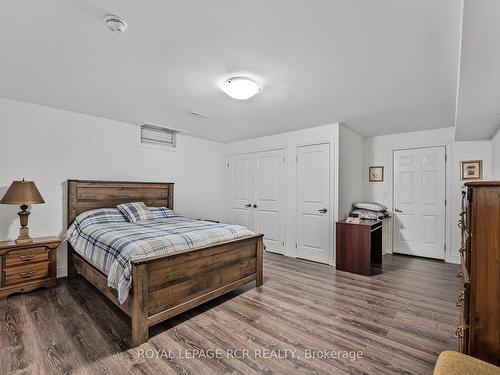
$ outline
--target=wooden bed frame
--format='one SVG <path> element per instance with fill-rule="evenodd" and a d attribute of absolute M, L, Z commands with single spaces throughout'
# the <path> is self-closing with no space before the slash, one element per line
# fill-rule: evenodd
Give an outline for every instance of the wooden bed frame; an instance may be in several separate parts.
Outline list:
<path fill-rule="evenodd" d="M 255 280 L 257 288 L 263 284 L 263 235 L 260 234 L 161 256 L 156 256 L 132 262 L 132 284 L 129 296 L 123 305 L 118 302 L 117 291 L 107 286 L 107 276 L 84 259 L 68 243 L 68 279 L 75 279 L 79 273 L 131 318 L 132 334 L 132 347 L 138 346 L 148 340 L 150 327 L 192 308 L 238 288 L 243 285 Z M 174 184 L 167 183 L 99 181 L 68 180 L 68 228 L 79 213 L 98 208 L 112 208 L 121 203 L 141 201 L 148 206 L 163 206 L 173 209 L 173 196 Z"/>

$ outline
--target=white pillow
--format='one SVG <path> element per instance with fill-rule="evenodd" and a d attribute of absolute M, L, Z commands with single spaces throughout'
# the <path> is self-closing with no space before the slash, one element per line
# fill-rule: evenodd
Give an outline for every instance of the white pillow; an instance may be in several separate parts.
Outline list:
<path fill-rule="evenodd" d="M 386 211 L 387 207 L 384 205 L 380 204 L 376 202 L 355 202 L 351 205 L 356 208 L 364 210 L 368 210 L 380 212 L 381 211 Z"/>
<path fill-rule="evenodd" d="M 359 209 L 357 209 L 352 211 L 351 210 L 351 214 L 355 214 L 359 217 L 363 219 L 366 219 L 375 220 L 384 218 L 384 214 L 375 211 Z"/>

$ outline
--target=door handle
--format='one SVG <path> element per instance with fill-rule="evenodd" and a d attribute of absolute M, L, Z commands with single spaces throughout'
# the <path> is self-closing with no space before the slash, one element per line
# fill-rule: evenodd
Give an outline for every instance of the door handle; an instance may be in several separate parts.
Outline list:
<path fill-rule="evenodd" d="M 324 209 L 319 209 L 318 212 L 325 213 L 328 211 L 326 208 L 322 208 Z"/>
<path fill-rule="evenodd" d="M 253 208 L 258 208 L 258 205 L 257 204 L 253 204 Z"/>
<path fill-rule="evenodd" d="M 397 212 L 404 212 L 400 210 L 401 209 L 395 208 L 394 211 Z"/>
<path fill-rule="evenodd" d="M 246 204 L 245 207 L 249 208 L 253 205 L 250 204 Z"/>

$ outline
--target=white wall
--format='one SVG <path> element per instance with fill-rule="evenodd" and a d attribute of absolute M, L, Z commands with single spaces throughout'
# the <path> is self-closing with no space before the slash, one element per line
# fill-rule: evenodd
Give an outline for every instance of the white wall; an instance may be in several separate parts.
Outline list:
<path fill-rule="evenodd" d="M 296 255 L 296 180 L 296 151 L 298 146 L 308 144 L 314 144 L 330 142 L 331 146 L 331 175 L 330 182 L 333 187 L 332 192 L 330 212 L 330 226 L 331 230 L 330 237 L 332 262 L 333 262 L 334 246 L 334 223 L 338 216 L 337 209 L 338 192 L 336 186 L 338 186 L 338 178 L 337 171 L 339 124 L 334 124 L 274 135 L 226 144 L 226 154 L 230 155 L 276 149 L 284 149 L 286 157 L 286 227 L 287 231 L 285 249 L 285 255 L 295 257 Z M 227 197 L 229 198 L 227 190 L 226 191 Z"/>
<path fill-rule="evenodd" d="M 393 150 L 398 149 L 424 147 L 442 145 L 446 146 L 448 158 L 446 176 L 446 188 L 448 202 L 446 216 L 446 242 L 447 246 L 446 261 L 459 263 L 458 251 L 459 243 L 458 214 L 460 210 L 460 189 L 464 182 L 460 180 L 460 160 L 483 160 L 483 175 L 485 179 L 491 178 L 491 141 L 465 142 L 454 142 L 454 127 L 440 129 L 373 137 L 365 139 L 364 193 L 365 199 L 379 202 L 388 206 L 392 211 L 392 166 Z M 384 165 L 384 182 L 378 183 L 368 181 L 368 169 L 369 165 Z"/>
<path fill-rule="evenodd" d="M 340 124 L 339 129 L 339 188 L 339 202 L 338 215 L 339 219 L 344 219 L 349 215 L 354 201 L 362 200 L 364 196 L 364 138 L 344 125 Z"/>
<path fill-rule="evenodd" d="M 136 146 L 137 127 L 133 125 L 46 107 L 0 98 L 0 196 L 4 193 L 12 181 L 23 178 L 34 180 L 47 204 L 32 206 L 29 224 L 31 236 L 62 235 L 65 230 L 66 207 L 64 182 L 68 179 L 90 179 L 175 182 L 174 204 L 176 210 L 188 216 L 220 219 L 224 220 L 226 216 L 224 205 L 224 148 L 222 144 L 186 136 L 179 136 L 179 152 L 166 151 Z M 0 240 L 17 238 L 19 223 L 17 213 L 19 206 L 0 205 Z M 65 273 L 66 253 L 61 248 L 58 255 L 59 276 Z"/>
<path fill-rule="evenodd" d="M 492 137 L 491 141 L 492 157 L 492 178 L 495 179 L 500 179 L 500 126 L 499 128 L 496 132 L 496 134 Z"/>

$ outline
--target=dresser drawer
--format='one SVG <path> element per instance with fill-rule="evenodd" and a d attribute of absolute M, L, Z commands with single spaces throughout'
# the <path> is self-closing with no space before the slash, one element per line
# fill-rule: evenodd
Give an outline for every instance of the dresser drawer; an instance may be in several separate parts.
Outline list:
<path fill-rule="evenodd" d="M 3 256 L 5 268 L 13 267 L 30 264 L 41 262 L 45 262 L 49 260 L 49 249 L 45 247 L 35 247 L 37 248 L 32 248 L 16 250 L 12 250 Z"/>
<path fill-rule="evenodd" d="M 3 286 L 13 285 L 23 283 L 42 278 L 47 278 L 49 275 L 49 262 L 45 262 L 41 263 L 37 263 L 30 265 L 26 265 L 17 267 L 13 267 L 3 270 Z"/>

